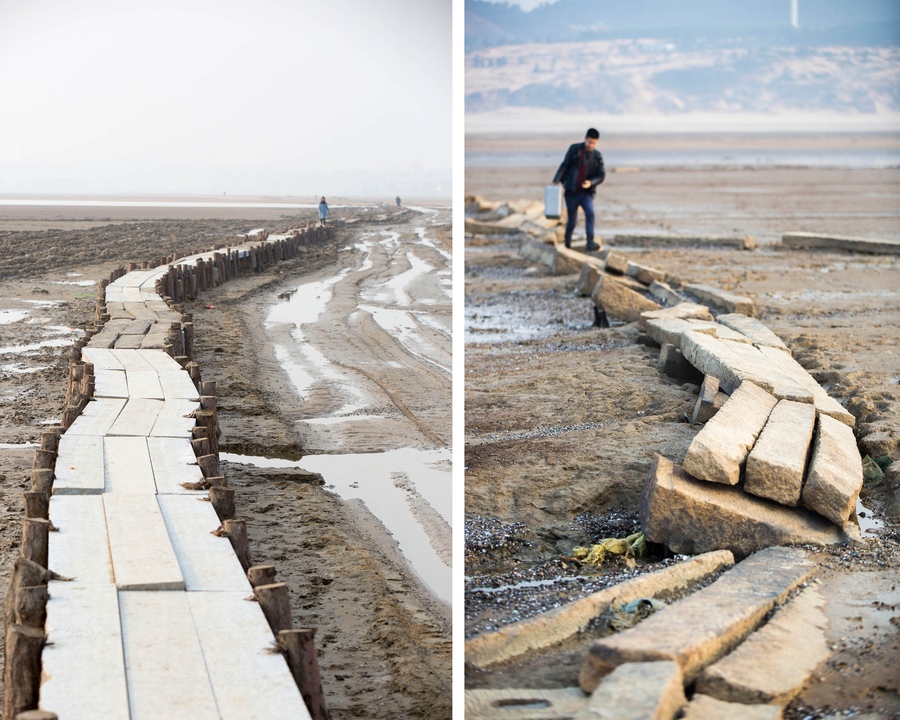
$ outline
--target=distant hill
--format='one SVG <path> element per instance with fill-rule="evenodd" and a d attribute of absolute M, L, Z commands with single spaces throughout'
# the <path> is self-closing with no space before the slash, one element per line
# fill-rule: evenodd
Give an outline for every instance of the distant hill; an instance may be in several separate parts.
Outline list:
<path fill-rule="evenodd" d="M 729 2 L 722 0 L 563 0 L 526 12 L 516 5 L 466 0 L 466 49 L 471 50 L 499 45 L 536 42 L 559 42 L 648 37 L 664 37 L 684 45 L 694 42 L 711 43 L 728 42 L 740 37 L 742 42 L 757 45 L 799 44 L 816 46 L 827 45 L 879 46 L 900 44 L 900 1 L 887 0 L 799 0 L 799 28 L 790 25 L 791 0 L 755 0 L 744 2 Z"/>
<path fill-rule="evenodd" d="M 900 0 L 799 0 L 800 28 L 790 26 L 790 0 L 754 0 L 750 2 L 651 0 L 561 0 L 525 13 L 518 6 L 466 0 L 466 113 L 479 113 L 516 108 L 539 108 L 569 113 L 600 112 L 618 115 L 690 113 L 900 113 Z"/>

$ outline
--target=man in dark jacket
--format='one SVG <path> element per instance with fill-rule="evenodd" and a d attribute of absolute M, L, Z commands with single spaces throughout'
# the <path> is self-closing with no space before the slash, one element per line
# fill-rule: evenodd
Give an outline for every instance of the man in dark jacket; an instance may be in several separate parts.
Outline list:
<path fill-rule="evenodd" d="M 553 180 L 554 185 L 563 184 L 568 218 L 565 233 L 565 247 L 571 247 L 571 241 L 577 218 L 578 206 L 584 209 L 587 241 L 586 251 L 600 250 L 600 245 L 594 243 L 594 218 L 593 199 L 597 186 L 605 180 L 605 173 L 603 161 L 600 152 L 595 149 L 599 138 L 599 132 L 591 127 L 587 132 L 584 142 L 571 145 Z"/>

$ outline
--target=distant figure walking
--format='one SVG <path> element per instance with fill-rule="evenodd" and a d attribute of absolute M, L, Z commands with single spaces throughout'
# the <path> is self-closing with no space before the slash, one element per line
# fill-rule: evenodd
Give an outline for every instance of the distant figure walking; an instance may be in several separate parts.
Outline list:
<path fill-rule="evenodd" d="M 325 197 L 322 197 L 318 207 L 319 212 L 320 224 L 324 226 L 326 224 L 326 220 L 329 210 Z"/>
<path fill-rule="evenodd" d="M 599 250 L 600 246 L 594 243 L 594 216 L 593 199 L 597 186 L 605 180 L 605 171 L 602 156 L 596 149 L 599 133 L 596 129 L 590 128 L 587 132 L 584 142 L 571 145 L 553 179 L 553 185 L 563 184 L 568 217 L 565 232 L 565 246 L 570 249 L 572 236 L 577 220 L 578 206 L 582 207 L 585 215 L 585 225 L 587 240 L 586 251 Z"/>
<path fill-rule="evenodd" d="M 398 195 L 396 198 L 396 203 L 397 207 L 400 207 L 401 205 L 401 199 Z"/>

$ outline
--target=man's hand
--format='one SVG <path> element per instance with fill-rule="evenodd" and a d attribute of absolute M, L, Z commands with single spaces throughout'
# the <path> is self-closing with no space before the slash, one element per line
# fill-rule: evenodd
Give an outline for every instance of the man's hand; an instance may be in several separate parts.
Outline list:
<path fill-rule="evenodd" d="M 551 183 L 553 186 L 558 186 L 560 183 L 557 181 L 555 181 Z"/>
<path fill-rule="evenodd" d="M 591 183 L 589 180 L 585 180 L 582 184 L 582 188 L 585 189 L 587 189 L 591 187 Z"/>

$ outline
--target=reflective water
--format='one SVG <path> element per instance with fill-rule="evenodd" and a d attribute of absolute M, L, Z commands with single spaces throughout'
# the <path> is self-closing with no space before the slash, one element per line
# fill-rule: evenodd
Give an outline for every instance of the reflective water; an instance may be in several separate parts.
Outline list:
<path fill-rule="evenodd" d="M 439 597 L 447 603 L 451 602 L 451 576 L 448 552 L 436 548 L 425 528 L 429 523 L 428 507 L 422 512 L 414 509 L 424 501 L 450 527 L 451 519 L 450 450 L 427 451 L 410 448 L 401 448 L 381 453 L 326 455 L 310 455 L 298 461 L 223 453 L 221 457 L 227 461 L 276 468 L 294 467 L 322 474 L 329 488 L 346 500 L 361 499 L 370 512 L 379 519 L 397 542 L 402 553 L 425 584 Z M 447 558 L 446 564 L 440 555 Z"/>

